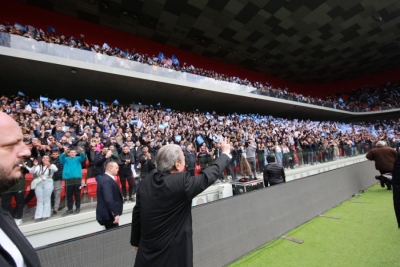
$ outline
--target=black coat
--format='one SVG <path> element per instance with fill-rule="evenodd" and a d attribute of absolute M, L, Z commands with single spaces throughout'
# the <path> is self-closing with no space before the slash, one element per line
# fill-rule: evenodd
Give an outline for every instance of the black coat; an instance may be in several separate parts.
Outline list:
<path fill-rule="evenodd" d="M 9 213 L 9 212 L 0 208 L 0 227 L 3 231 L 15 245 L 19 250 L 22 256 L 27 267 L 40 267 L 41 265 L 40 260 L 35 250 L 32 246 L 24 236 L 19 229 L 14 220 Z M 0 266 L 5 267 L 10 266 L 14 266 L 14 263 L 12 259 L 12 264 L 9 262 L 10 258 L 8 252 L 6 252 L 0 244 Z"/>
<path fill-rule="evenodd" d="M 118 215 L 122 215 L 123 207 L 123 199 L 121 191 L 119 186 L 115 180 L 108 175 L 104 174 L 98 182 L 97 187 L 97 196 L 96 219 L 100 225 L 103 225 L 114 221 L 114 217 Z"/>
<path fill-rule="evenodd" d="M 95 168 L 94 173 L 96 175 L 102 175 L 105 171 L 105 167 L 107 163 L 107 162 L 111 161 L 111 156 L 110 158 L 106 158 L 105 155 L 102 154 L 102 152 L 98 152 L 95 156 L 94 159 L 93 164 Z"/>
<path fill-rule="evenodd" d="M 400 155 L 398 155 L 395 160 L 393 169 L 392 174 L 393 197 L 394 207 L 395 212 L 398 224 L 398 228 L 400 228 Z"/>
<path fill-rule="evenodd" d="M 181 172 L 172 174 L 168 172 L 157 172 L 149 175 L 143 180 L 137 193 L 136 203 L 132 215 L 131 245 L 139 248 L 137 254 L 135 263 L 135 267 L 156 266 L 193 267 L 192 221 L 191 209 L 192 205 L 192 199 L 216 181 L 231 159 L 223 153 L 209 168 L 204 169 L 200 174 L 194 177 L 188 172 Z"/>
<path fill-rule="evenodd" d="M 264 181 L 266 188 L 268 185 L 275 185 L 277 184 L 286 182 L 285 173 L 283 167 L 276 163 L 267 163 L 269 164 L 264 167 L 263 174 Z"/>

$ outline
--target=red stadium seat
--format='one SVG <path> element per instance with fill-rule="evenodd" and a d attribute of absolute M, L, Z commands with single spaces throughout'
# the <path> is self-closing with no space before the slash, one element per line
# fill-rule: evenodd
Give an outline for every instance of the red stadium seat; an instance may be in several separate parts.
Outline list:
<path fill-rule="evenodd" d="M 27 173 L 26 175 L 25 173 L 25 178 L 26 182 L 25 186 L 27 187 L 28 185 L 29 187 L 34 177 L 35 176 L 31 173 Z"/>
<path fill-rule="evenodd" d="M 87 181 L 87 189 L 88 197 L 93 198 L 97 196 L 97 183 L 94 177 L 92 178 L 88 178 Z"/>
<path fill-rule="evenodd" d="M 87 171 L 89 170 L 85 169 L 82 169 L 82 179 L 85 183 L 87 179 Z"/>

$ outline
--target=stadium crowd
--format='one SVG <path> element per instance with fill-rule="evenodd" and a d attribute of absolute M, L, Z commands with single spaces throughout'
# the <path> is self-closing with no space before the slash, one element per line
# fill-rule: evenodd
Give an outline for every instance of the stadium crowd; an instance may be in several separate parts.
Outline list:
<path fill-rule="evenodd" d="M 267 82 L 251 81 L 246 78 L 244 79 L 209 70 L 194 67 L 185 63 L 181 65 L 178 59 L 173 55 L 171 59 L 163 55 L 160 51 L 158 56 L 145 54 L 139 52 L 134 49 L 120 49 L 117 47 L 112 48 L 106 42 L 102 45 L 89 44 L 84 39 L 84 34 L 77 37 L 71 36 L 57 35 L 55 29 L 49 26 L 46 32 L 41 29 L 37 29 L 29 25 L 24 26 L 18 23 L 12 24 L 6 22 L 0 25 L 0 32 L 5 32 L 34 39 L 39 42 L 42 41 L 94 52 L 135 61 L 150 65 L 173 69 L 177 71 L 186 72 L 223 81 L 239 84 L 255 88 L 252 92 L 256 94 L 280 98 L 288 100 L 354 112 L 373 111 L 396 108 L 400 108 L 400 83 L 386 83 L 380 87 L 368 87 L 358 88 L 349 93 L 340 93 L 323 97 L 306 96 L 300 93 L 291 92 L 287 87 L 283 89 L 273 87 Z"/>
<path fill-rule="evenodd" d="M 214 112 L 180 111 L 167 108 L 142 106 L 122 106 L 116 101 L 108 104 L 96 100 L 74 101 L 75 105 L 63 98 L 51 100 L 46 97 L 30 98 L 19 91 L 19 95 L 0 98 L 0 110 L 12 116 L 19 124 L 23 132 L 24 141 L 31 150 L 31 156 L 22 167 L 28 172 L 34 173 L 45 179 L 52 179 L 54 184 L 42 182 L 23 199 L 25 195 L 15 197 L 20 200 L 16 209 L 12 209 L 9 195 L 3 196 L 2 206 L 11 210 L 17 220 L 21 220 L 22 211 L 18 211 L 36 195 L 38 204 L 43 206 L 36 209 L 35 218 L 37 222 L 46 219 L 60 210 L 61 180 L 66 182 L 66 196 L 68 209 L 63 215 L 77 214 L 80 210 L 81 168 L 88 168 L 87 177 L 99 177 L 104 171 L 105 164 L 109 161 L 116 161 L 120 166 L 120 177 L 124 179 L 122 183 L 122 189 L 125 202 L 135 200 L 135 193 L 141 179 L 154 168 L 154 158 L 160 148 L 166 144 L 173 143 L 181 146 L 186 158 L 186 170 L 193 173 L 207 167 L 221 154 L 220 143 L 224 137 L 228 137 L 232 144 L 232 159 L 225 173 L 220 173 L 220 181 L 227 179 L 238 179 L 240 175 L 254 180 L 263 169 L 268 155 L 274 154 L 279 165 L 287 169 L 321 163 L 365 153 L 372 148 L 377 141 L 383 140 L 393 147 L 397 145 L 400 136 L 399 121 L 395 120 L 346 124 L 327 121 L 292 120 L 256 114 L 218 114 Z M 11 194 L 18 194 L 24 185 L 20 186 Z M 76 209 L 72 211 L 73 196 L 75 200 Z M 125 181 L 129 184 L 128 193 Z M 55 199 L 50 201 L 52 193 Z"/>

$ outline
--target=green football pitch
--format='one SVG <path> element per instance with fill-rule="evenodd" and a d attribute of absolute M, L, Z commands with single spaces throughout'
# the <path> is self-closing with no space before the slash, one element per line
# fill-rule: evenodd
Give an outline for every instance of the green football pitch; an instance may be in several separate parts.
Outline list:
<path fill-rule="evenodd" d="M 353 197 L 323 214 L 337 218 L 317 217 L 285 234 L 287 236 L 303 241 L 302 245 L 282 238 L 278 238 L 260 247 L 229 265 L 237 267 L 275 266 L 283 267 L 288 266 L 292 267 L 337 266 L 343 267 L 347 266 L 390 267 L 400 266 L 400 230 L 398 230 L 393 207 L 392 192 L 382 188 L 378 185 L 374 185 L 359 196 Z"/>

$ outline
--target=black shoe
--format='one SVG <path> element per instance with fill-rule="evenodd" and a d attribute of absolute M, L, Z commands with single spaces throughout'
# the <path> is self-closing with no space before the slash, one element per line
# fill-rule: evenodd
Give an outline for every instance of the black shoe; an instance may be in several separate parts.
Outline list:
<path fill-rule="evenodd" d="M 134 198 L 130 197 L 129 200 L 129 202 L 134 202 Z"/>
<path fill-rule="evenodd" d="M 80 208 L 76 208 L 74 212 L 72 213 L 75 215 L 80 213 Z"/>
<path fill-rule="evenodd" d="M 61 215 L 61 217 L 66 217 L 64 216 L 72 215 L 73 214 L 73 210 L 67 210 L 66 212 Z"/>
<path fill-rule="evenodd" d="M 52 214 L 55 215 L 57 215 L 58 212 L 55 210 L 53 210 Z"/>

